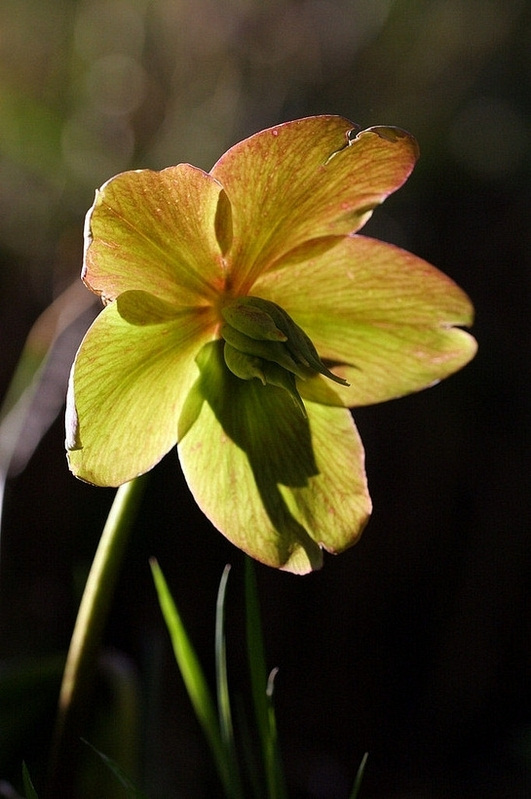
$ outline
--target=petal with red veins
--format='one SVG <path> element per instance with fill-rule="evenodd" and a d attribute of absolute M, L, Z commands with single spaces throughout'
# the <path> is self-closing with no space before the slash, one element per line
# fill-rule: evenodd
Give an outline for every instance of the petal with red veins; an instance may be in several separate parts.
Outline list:
<path fill-rule="evenodd" d="M 233 543 L 263 563 L 297 573 L 305 573 L 322 565 L 322 549 L 337 553 L 357 542 L 370 513 L 371 505 L 365 477 L 363 448 L 349 412 L 343 408 L 333 408 L 307 403 L 307 418 L 303 417 L 286 391 L 254 380 L 244 381 L 233 376 L 224 366 L 221 341 L 205 346 L 199 357 L 201 377 L 189 396 L 195 394 L 196 420 L 179 444 L 178 451 L 186 480 L 199 506 L 216 527 Z"/>
<path fill-rule="evenodd" d="M 233 209 L 233 239 L 230 254 L 230 273 L 235 292 L 249 293 L 256 278 L 289 252 L 308 241 L 324 239 L 357 231 L 366 221 L 375 207 L 402 185 L 414 167 L 418 154 L 417 142 L 411 135 L 397 128 L 376 127 L 354 134 L 352 122 L 337 116 L 319 116 L 289 122 L 261 132 L 235 145 L 215 165 L 211 173 L 225 188 Z"/>
<path fill-rule="evenodd" d="M 97 191 L 94 204 L 87 215 L 85 230 L 85 255 L 82 276 L 86 284 L 108 302 L 127 290 L 142 290 L 178 306 L 203 304 L 212 300 L 223 283 L 223 258 L 216 231 L 216 218 L 222 205 L 225 217 L 230 221 L 227 198 L 218 182 L 201 170 L 185 163 L 156 172 L 147 170 L 125 172 L 111 179 Z"/>
<path fill-rule="evenodd" d="M 422 389 L 452 374 L 471 360 L 477 350 L 474 338 L 457 326 L 469 326 L 473 319 L 473 308 L 466 294 L 448 277 L 423 260 L 395 246 L 355 234 L 338 241 L 335 247 L 311 259 L 263 275 L 253 288 L 256 295 L 280 304 L 312 340 L 320 356 L 333 372 L 347 380 L 351 386 L 324 385 L 321 377 L 297 382 L 303 398 L 333 404 L 339 401 L 350 407 L 380 402 Z"/>
<path fill-rule="evenodd" d="M 66 412 L 67 445 L 70 468 L 77 477 L 100 486 L 117 486 L 152 468 L 177 441 L 178 420 L 187 395 L 198 375 L 195 357 L 199 349 L 212 335 L 214 321 L 210 308 L 179 310 L 141 291 L 126 292 L 101 312 L 87 333 L 78 351 L 71 373 Z"/>

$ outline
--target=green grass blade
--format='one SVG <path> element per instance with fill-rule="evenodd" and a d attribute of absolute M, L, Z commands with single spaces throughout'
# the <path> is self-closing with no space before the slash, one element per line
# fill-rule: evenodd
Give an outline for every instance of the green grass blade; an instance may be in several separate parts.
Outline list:
<path fill-rule="evenodd" d="M 268 743 L 267 778 L 269 789 L 271 799 L 287 799 L 287 794 L 277 732 L 276 718 L 273 701 L 273 694 L 274 682 L 278 669 L 273 669 L 268 678 L 266 692 L 268 715 Z"/>
<path fill-rule="evenodd" d="M 150 564 L 161 610 L 170 636 L 176 660 L 195 713 L 211 749 L 217 770 L 227 796 L 233 797 L 230 768 L 226 758 L 226 753 L 220 732 L 214 703 L 204 674 L 161 570 L 157 562 L 152 559 Z"/>
<path fill-rule="evenodd" d="M 268 799 L 288 799 L 278 745 L 276 722 L 272 698 L 273 682 L 276 670 L 267 678 L 256 580 L 251 559 L 246 557 L 245 564 L 246 628 L 248 654 L 254 709 L 261 745 Z"/>
<path fill-rule="evenodd" d="M 34 787 L 28 770 L 25 762 L 23 762 L 22 767 L 22 775 L 23 783 L 25 794 L 25 799 L 38 799 L 38 795 Z"/>
<path fill-rule="evenodd" d="M 218 592 L 216 607 L 215 646 L 215 655 L 219 720 L 222 739 L 228 751 L 234 750 L 234 739 L 227 674 L 226 651 L 226 645 L 224 627 L 224 608 L 228 576 L 231 565 L 227 565 L 223 572 Z"/>
<path fill-rule="evenodd" d="M 215 646 L 215 655 L 219 722 L 222 740 L 225 750 L 225 755 L 231 774 L 231 783 L 234 797 L 243 797 L 235 744 L 227 672 L 225 629 L 225 601 L 228 576 L 231 568 L 228 564 L 223 572 L 219 587 L 216 605 Z"/>
<path fill-rule="evenodd" d="M 125 791 L 128 799 L 147 799 L 147 795 L 138 789 L 127 776 L 117 763 L 111 758 L 101 752 L 87 740 L 81 739 L 84 743 L 92 749 L 115 776 L 118 782 L 121 784 Z"/>
<path fill-rule="evenodd" d="M 349 799 L 358 799 L 359 794 L 363 778 L 368 757 L 368 752 L 366 752 L 363 757 L 359 766 L 352 791 L 350 795 Z"/>
<path fill-rule="evenodd" d="M 247 712 L 246 711 L 244 696 L 240 695 L 236 697 L 237 725 L 240 735 L 240 748 L 244 769 L 249 781 L 249 794 L 256 799 L 267 799 L 265 782 L 263 774 L 261 753 L 255 746 L 255 737 L 251 731 Z"/>

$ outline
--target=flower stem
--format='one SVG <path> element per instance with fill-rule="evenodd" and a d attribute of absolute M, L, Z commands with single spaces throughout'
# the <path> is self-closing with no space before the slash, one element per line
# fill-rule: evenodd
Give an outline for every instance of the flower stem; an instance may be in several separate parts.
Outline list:
<path fill-rule="evenodd" d="M 47 795 L 51 797 L 64 794 L 65 787 L 73 780 L 75 771 L 75 751 L 78 746 L 79 734 L 84 712 L 87 706 L 101 639 L 129 535 L 138 508 L 145 483 L 145 478 L 137 478 L 119 487 L 101 536 L 83 594 L 70 644 L 61 686 L 57 716 L 52 745 Z"/>

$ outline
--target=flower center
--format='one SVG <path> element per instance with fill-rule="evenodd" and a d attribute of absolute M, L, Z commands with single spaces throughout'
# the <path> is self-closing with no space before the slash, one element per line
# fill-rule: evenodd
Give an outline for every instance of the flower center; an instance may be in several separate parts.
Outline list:
<path fill-rule="evenodd" d="M 287 390 L 305 417 L 305 409 L 296 384 L 296 378 L 304 380 L 318 373 L 342 385 L 348 385 L 347 381 L 332 373 L 323 363 L 309 337 L 279 305 L 252 295 L 234 299 L 220 310 L 224 323 L 221 328 L 221 335 L 224 340 L 224 357 L 226 365 L 233 374 L 243 380 L 259 379 L 263 385 L 270 384 Z"/>

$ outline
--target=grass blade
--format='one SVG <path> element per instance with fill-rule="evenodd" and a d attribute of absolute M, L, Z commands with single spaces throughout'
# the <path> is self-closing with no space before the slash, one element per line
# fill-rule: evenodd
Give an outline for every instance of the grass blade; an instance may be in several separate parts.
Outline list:
<path fill-rule="evenodd" d="M 147 795 L 145 794 L 136 787 L 114 760 L 101 752 L 87 740 L 82 739 L 84 743 L 90 747 L 98 756 L 114 775 L 125 791 L 128 799 L 147 799 Z"/>
<path fill-rule="evenodd" d="M 222 740 L 228 751 L 233 750 L 234 746 L 234 738 L 227 676 L 226 647 L 224 628 L 224 608 L 228 576 L 231 565 L 227 565 L 223 572 L 218 592 L 216 607 L 215 646 L 215 654 L 219 720 Z"/>
<path fill-rule="evenodd" d="M 227 675 L 226 645 L 225 636 L 225 602 L 227 581 L 231 566 L 227 565 L 223 572 L 219 587 L 216 605 L 215 653 L 218 707 L 219 721 L 222 741 L 225 749 L 225 758 L 231 773 L 231 784 L 234 797 L 242 797 L 241 781 L 239 771 L 234 736 L 229 689 Z"/>
<path fill-rule="evenodd" d="M 217 770 L 226 794 L 229 798 L 234 795 L 231 780 L 231 772 L 220 732 L 214 703 L 205 677 L 194 649 L 187 634 L 183 623 L 158 563 L 153 558 L 150 563 L 154 581 L 161 609 L 171 640 L 175 657 L 196 716 L 202 728 L 213 755 Z"/>
<path fill-rule="evenodd" d="M 25 799 L 38 799 L 38 795 L 34 787 L 27 767 L 25 762 L 23 762 L 22 767 L 22 775 L 23 783 L 25 794 Z"/>
<path fill-rule="evenodd" d="M 368 757 L 368 751 L 363 756 L 359 767 L 357 773 L 354 784 L 353 789 L 350 795 L 349 799 L 358 799 L 359 794 L 363 778 Z"/>
<path fill-rule="evenodd" d="M 278 745 L 276 722 L 272 698 L 275 670 L 267 677 L 256 580 L 251 559 L 246 557 L 245 567 L 246 627 L 248 654 L 254 709 L 260 739 L 268 799 L 287 799 L 285 783 Z"/>

